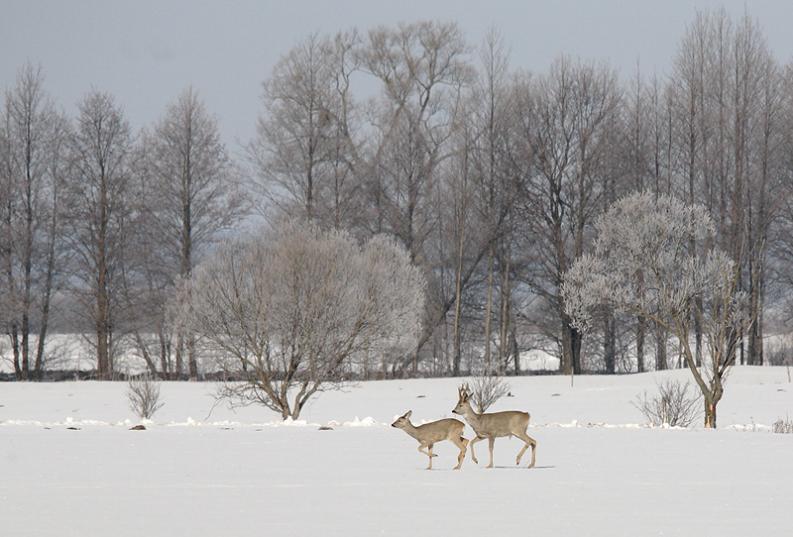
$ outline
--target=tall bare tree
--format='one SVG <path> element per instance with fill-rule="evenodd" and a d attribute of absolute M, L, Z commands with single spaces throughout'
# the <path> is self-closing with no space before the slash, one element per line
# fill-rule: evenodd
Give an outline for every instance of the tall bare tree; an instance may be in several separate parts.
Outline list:
<path fill-rule="evenodd" d="M 521 203 L 527 230 L 533 237 L 538 258 L 528 280 L 534 292 L 543 298 L 558 316 L 560 324 L 558 339 L 562 357 L 561 368 L 565 373 L 581 372 L 581 334 L 567 316 L 560 290 L 563 275 L 573 261 L 584 253 L 588 229 L 600 208 L 598 202 L 602 192 L 604 163 L 611 141 L 608 132 L 613 128 L 620 96 L 614 72 L 609 67 L 561 58 L 554 63 L 548 74 L 525 84 L 521 91 L 521 113 L 523 137 L 530 152 L 524 163 Z"/>
<path fill-rule="evenodd" d="M 78 106 L 78 117 L 70 146 L 73 162 L 73 172 L 65 191 L 69 208 L 65 222 L 68 227 L 68 241 L 74 260 L 75 291 L 94 330 L 97 361 L 97 374 L 100 379 L 110 378 L 113 372 L 114 335 L 122 320 L 118 278 L 130 229 L 128 225 L 131 207 L 129 196 L 130 174 L 129 159 L 132 143 L 129 126 L 121 109 L 110 94 L 94 91 L 85 96 Z"/>
<path fill-rule="evenodd" d="M 300 214 L 336 228 L 351 224 L 355 218 L 355 200 L 359 192 L 355 176 L 357 154 L 353 137 L 355 133 L 356 107 L 351 91 L 351 77 L 357 66 L 355 48 L 360 40 L 356 32 L 338 34 L 332 38 L 313 34 L 282 57 L 265 83 L 262 99 L 265 109 L 257 124 L 257 136 L 249 146 L 249 152 L 253 159 L 259 187 L 271 212 L 276 211 L 282 214 Z"/>
<path fill-rule="evenodd" d="M 217 122 L 207 111 L 196 92 L 188 87 L 167 109 L 163 118 L 157 122 L 152 131 L 143 134 L 140 173 L 141 187 L 148 190 L 148 195 L 144 194 L 146 205 L 140 209 L 145 215 L 141 232 L 151 243 L 142 245 L 143 249 L 160 248 L 160 257 L 149 259 L 153 263 L 162 263 L 166 266 L 150 265 L 142 268 L 145 272 L 158 271 L 168 279 L 167 285 L 172 289 L 177 279 L 189 279 L 199 257 L 221 232 L 231 229 L 247 209 L 240 183 L 240 177 L 230 159 L 220 137 Z M 175 374 L 183 374 L 183 355 L 187 355 L 188 370 L 191 380 L 198 377 L 197 357 L 191 341 L 185 341 L 180 333 L 175 344 Z M 152 290 L 161 286 L 146 284 Z M 152 273 L 143 280 L 151 282 Z M 142 353 L 148 352 L 145 348 L 141 348 Z"/>
<path fill-rule="evenodd" d="M 19 72 L 15 86 L 7 92 L 1 113 L 3 132 L 2 168 L 4 201 L 3 208 L 4 238 L 2 252 L 5 280 L 8 291 L 6 330 L 10 338 L 15 371 L 18 378 L 23 379 L 41 376 L 52 293 L 56 277 L 56 264 L 60 258 L 57 246 L 59 240 L 58 205 L 61 175 L 65 162 L 63 147 L 66 124 L 44 89 L 41 69 L 27 63 Z M 31 335 L 37 340 L 34 348 Z"/>

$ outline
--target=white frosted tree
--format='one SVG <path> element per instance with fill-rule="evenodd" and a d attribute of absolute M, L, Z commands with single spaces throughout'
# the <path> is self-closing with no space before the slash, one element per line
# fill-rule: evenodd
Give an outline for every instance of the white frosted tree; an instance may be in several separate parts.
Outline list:
<path fill-rule="evenodd" d="M 737 290 L 733 263 L 724 252 L 711 247 L 715 225 L 704 206 L 687 204 L 671 196 L 655 196 L 649 193 L 637 193 L 618 200 L 595 224 L 596 236 L 593 252 L 578 259 L 565 275 L 562 287 L 567 313 L 579 330 L 589 329 L 598 308 L 604 306 L 657 323 L 678 339 L 685 361 L 704 397 L 706 427 L 716 428 L 716 407 L 723 394 L 726 375 L 734 362 L 741 331 L 747 328 L 745 295 Z M 695 318 L 701 319 L 708 352 L 702 366 L 697 366 L 695 353 L 691 348 Z M 692 253 L 692 241 L 698 250 Z"/>
<path fill-rule="evenodd" d="M 219 394 L 234 404 L 260 403 L 286 417 L 297 418 L 307 401 L 318 392 L 337 386 L 347 378 L 353 359 L 365 353 L 407 352 L 414 347 L 419 333 L 425 286 L 420 270 L 411 264 L 406 249 L 387 237 L 374 237 L 361 247 L 347 232 L 333 231 L 323 232 L 314 224 L 290 221 L 246 239 L 239 239 L 220 248 L 213 257 L 196 269 L 190 284 L 189 303 L 184 314 L 187 326 L 217 356 L 229 377 L 244 381 L 226 383 Z"/>

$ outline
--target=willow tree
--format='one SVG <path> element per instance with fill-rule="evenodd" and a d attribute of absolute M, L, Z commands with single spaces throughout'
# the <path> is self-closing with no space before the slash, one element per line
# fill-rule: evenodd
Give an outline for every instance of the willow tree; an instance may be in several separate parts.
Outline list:
<path fill-rule="evenodd" d="M 283 418 L 297 418 L 308 400 L 318 392 L 337 387 L 354 372 L 354 359 L 368 353 L 391 355 L 412 350 L 419 333 L 425 285 L 421 271 L 411 264 L 406 249 L 389 238 L 377 236 L 361 247 L 347 232 L 335 231 L 322 232 L 315 224 L 287 222 L 249 238 L 242 238 L 220 247 L 213 257 L 197 268 L 193 275 L 185 319 L 188 327 L 206 348 L 213 351 L 229 378 L 244 381 L 225 383 L 219 395 L 234 404 L 258 403 L 280 413 Z"/>

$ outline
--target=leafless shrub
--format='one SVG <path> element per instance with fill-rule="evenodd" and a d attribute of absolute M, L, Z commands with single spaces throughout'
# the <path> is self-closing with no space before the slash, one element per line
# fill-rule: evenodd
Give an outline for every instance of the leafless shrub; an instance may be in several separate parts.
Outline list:
<path fill-rule="evenodd" d="M 637 396 L 633 404 L 645 417 L 650 423 L 656 426 L 668 425 L 673 426 L 689 427 L 701 415 L 701 396 L 693 390 L 689 391 L 689 382 L 682 383 L 676 380 L 669 379 L 657 386 L 658 394 L 649 397 L 647 391 Z"/>
<path fill-rule="evenodd" d="M 131 377 L 128 384 L 127 396 L 131 410 L 138 416 L 143 419 L 149 419 L 165 404 L 160 402 L 160 387 L 158 382 L 148 374 L 145 374 L 137 377 Z"/>
<path fill-rule="evenodd" d="M 471 383 L 471 399 L 478 413 L 483 413 L 498 400 L 509 392 L 510 388 L 509 384 L 501 377 L 493 375 L 482 374 L 474 377 Z"/>
<path fill-rule="evenodd" d="M 781 418 L 774 423 L 772 429 L 773 433 L 786 434 L 793 434 L 793 420 L 788 416 L 783 419 Z"/>

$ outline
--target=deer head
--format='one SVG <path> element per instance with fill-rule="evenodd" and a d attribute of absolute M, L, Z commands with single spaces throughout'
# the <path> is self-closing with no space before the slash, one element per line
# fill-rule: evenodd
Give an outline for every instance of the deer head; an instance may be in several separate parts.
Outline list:
<path fill-rule="evenodd" d="M 403 429 L 411 425 L 410 418 L 412 414 L 412 410 L 409 410 L 403 415 L 396 419 L 391 425 L 393 427 Z"/>
<path fill-rule="evenodd" d="M 464 415 L 466 411 L 471 409 L 469 401 L 470 395 L 470 390 L 467 383 L 461 385 L 458 389 L 458 401 L 456 406 L 452 412 L 456 414 Z"/>

